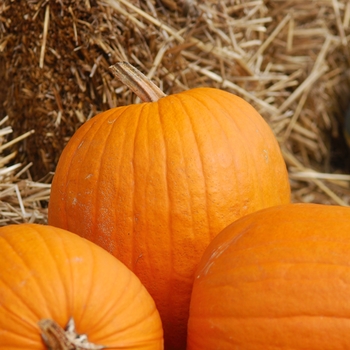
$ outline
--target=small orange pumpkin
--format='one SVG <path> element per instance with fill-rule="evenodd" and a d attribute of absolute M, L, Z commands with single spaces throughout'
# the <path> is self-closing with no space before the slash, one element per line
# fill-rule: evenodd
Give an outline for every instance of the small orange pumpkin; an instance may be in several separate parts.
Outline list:
<path fill-rule="evenodd" d="M 350 320 L 350 208 L 312 204 L 291 204 L 262 210 L 238 220 L 223 230 L 211 243 L 205 252 L 196 272 L 191 301 L 188 329 L 188 350 L 235 349 L 249 350 L 288 349 L 329 350 L 350 349 L 350 340 L 349 336 Z"/>
<path fill-rule="evenodd" d="M 72 233 L 53 227 L 32 224 L 10 225 L 0 229 L 0 350 L 36 350 L 48 348 L 65 350 L 74 349 L 131 349 L 163 350 L 163 342 L 161 321 L 153 300 L 135 275 L 119 261 L 100 247 Z M 70 319 L 69 328 L 65 333 L 63 329 Z M 84 334 L 88 337 L 75 338 L 75 334 Z"/>
<path fill-rule="evenodd" d="M 290 190 L 287 171 L 277 142 L 269 126 L 251 105 L 233 94 L 213 88 L 199 88 L 168 96 L 127 66 L 119 65 L 122 73 L 119 77 L 145 100 L 150 102 L 115 108 L 99 114 L 84 124 L 71 139 L 61 155 L 53 181 L 49 209 L 49 223 L 79 234 L 105 248 L 135 272 L 155 300 L 163 322 L 166 349 L 183 349 L 186 345 L 188 311 L 194 271 L 204 250 L 213 237 L 232 221 L 256 210 L 290 201 Z"/>

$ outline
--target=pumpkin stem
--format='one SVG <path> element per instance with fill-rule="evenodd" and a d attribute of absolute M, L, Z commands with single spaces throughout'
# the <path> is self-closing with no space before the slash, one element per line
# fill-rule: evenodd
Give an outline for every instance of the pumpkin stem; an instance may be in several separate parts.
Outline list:
<path fill-rule="evenodd" d="M 75 328 L 75 324 L 73 318 L 71 318 L 68 323 L 65 330 L 60 327 L 56 322 L 50 319 L 43 319 L 38 322 L 39 327 L 41 331 L 41 335 L 44 342 L 46 346 L 49 350 L 99 350 L 107 348 L 100 345 L 96 345 L 89 342 L 85 334 L 80 335 L 76 333 Z"/>
<path fill-rule="evenodd" d="M 161 98 L 166 96 L 152 81 L 128 62 L 119 62 L 114 65 L 110 66 L 110 68 L 115 76 L 119 80 L 124 84 L 131 90 L 144 102 L 156 102 Z"/>

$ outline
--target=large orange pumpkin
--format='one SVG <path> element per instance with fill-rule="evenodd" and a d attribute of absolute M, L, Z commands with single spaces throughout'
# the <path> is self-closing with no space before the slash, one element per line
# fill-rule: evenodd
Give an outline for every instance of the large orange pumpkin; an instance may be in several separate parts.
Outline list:
<path fill-rule="evenodd" d="M 194 270 L 205 248 L 214 236 L 235 219 L 262 208 L 290 202 L 290 191 L 286 167 L 277 142 L 269 126 L 252 106 L 239 97 L 221 90 L 209 88 L 199 88 L 164 97 L 160 93 L 149 102 L 111 109 L 96 116 L 84 124 L 73 136 L 61 155 L 53 181 L 49 209 L 49 223 L 79 234 L 95 242 L 116 256 L 137 274 L 154 299 L 163 321 L 166 348 L 184 350 L 185 346 L 189 303 Z M 143 80 L 138 80 L 143 90 L 152 92 Z"/>
<path fill-rule="evenodd" d="M 188 328 L 188 350 L 231 349 L 253 350 L 292 349 L 325 350 L 350 349 L 350 261 L 350 208 L 312 204 L 291 204 L 267 209 L 251 214 L 233 223 L 216 236 L 205 252 L 196 272 L 192 295 Z"/>
<path fill-rule="evenodd" d="M 51 349 L 67 350 L 72 349 L 100 349 L 104 346 L 109 349 L 132 349 L 163 350 L 163 341 L 161 321 L 153 300 L 135 275 L 119 261 L 100 247 L 72 233 L 53 227 L 29 224 L 7 226 L 0 228 L 0 350 L 31 350 L 47 349 L 43 341 L 51 345 Z M 89 348 L 83 336 L 75 339 L 74 330 L 79 334 L 85 334 L 90 342 Z M 68 332 L 62 333 L 70 318 L 75 321 L 76 330 L 70 321 Z"/>

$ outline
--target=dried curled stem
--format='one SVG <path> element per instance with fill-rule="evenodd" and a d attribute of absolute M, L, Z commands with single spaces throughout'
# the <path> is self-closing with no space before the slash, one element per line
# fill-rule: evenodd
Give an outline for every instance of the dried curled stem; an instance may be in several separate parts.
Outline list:
<path fill-rule="evenodd" d="M 41 335 L 44 342 L 46 346 L 49 350 L 101 350 L 106 348 L 105 346 L 99 345 L 94 344 L 89 342 L 87 336 L 84 334 L 80 335 L 76 333 L 75 328 L 75 324 L 73 318 L 71 318 L 68 323 L 65 329 L 61 328 L 56 322 L 50 319 L 43 319 L 38 322 L 38 325 L 41 331 Z"/>
<path fill-rule="evenodd" d="M 156 102 L 161 98 L 166 96 L 152 81 L 128 62 L 119 62 L 114 65 L 110 66 L 110 68 L 115 76 L 119 80 L 124 84 L 131 90 L 144 102 Z"/>

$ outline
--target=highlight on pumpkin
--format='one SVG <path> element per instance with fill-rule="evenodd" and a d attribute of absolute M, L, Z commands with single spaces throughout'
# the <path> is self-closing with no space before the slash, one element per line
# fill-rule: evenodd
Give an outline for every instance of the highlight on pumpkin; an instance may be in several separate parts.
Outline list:
<path fill-rule="evenodd" d="M 108 251 L 121 261 L 138 276 L 154 300 L 163 323 L 165 347 L 169 350 L 186 349 L 187 329 L 190 299 L 195 269 L 205 249 L 213 238 L 227 225 L 245 215 L 261 209 L 290 202 L 290 187 L 286 166 L 276 139 L 270 127 L 255 109 L 247 102 L 234 94 L 218 89 L 202 87 L 166 96 L 149 79 L 125 62 L 121 62 L 112 67 L 118 78 L 146 102 L 112 108 L 93 117 L 79 128 L 68 143 L 60 157 L 52 183 L 48 214 L 48 224 L 68 230 L 92 241 Z"/>
<path fill-rule="evenodd" d="M 1 268 L 0 281 L 0 350 L 29 350 L 46 349 L 57 350 L 80 349 L 122 349 L 163 350 L 163 334 L 161 321 L 153 300 L 138 278 L 123 264 L 110 254 L 93 243 L 67 231 L 54 227 L 35 224 L 7 225 L 0 228 L 0 264 Z"/>

